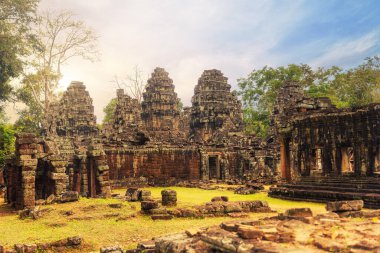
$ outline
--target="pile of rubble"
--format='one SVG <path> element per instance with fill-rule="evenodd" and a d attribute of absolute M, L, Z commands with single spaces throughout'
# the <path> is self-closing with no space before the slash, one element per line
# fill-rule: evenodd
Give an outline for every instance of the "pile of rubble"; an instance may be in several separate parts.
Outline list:
<path fill-rule="evenodd" d="M 266 201 L 236 201 L 230 202 L 227 196 L 219 196 L 212 198 L 211 202 L 207 202 L 206 204 L 185 208 L 166 209 L 164 206 L 176 206 L 176 192 L 172 190 L 162 190 L 162 205 L 156 200 L 141 201 L 141 212 L 144 214 L 150 215 L 153 220 L 168 220 L 174 217 L 183 218 L 193 218 L 216 217 L 228 216 L 238 218 L 247 217 L 249 212 L 272 212 Z M 170 196 L 170 202 L 166 199 Z"/>
<path fill-rule="evenodd" d="M 238 188 L 233 192 L 236 194 L 240 194 L 244 195 L 253 194 L 258 192 L 264 190 L 264 186 L 262 184 L 256 183 L 247 183 L 246 185 Z"/>
<path fill-rule="evenodd" d="M 354 220 L 340 217 L 334 211 L 314 216 L 310 208 L 293 208 L 277 216 L 251 221 L 228 221 L 216 226 L 199 229 L 190 229 L 184 232 L 157 238 L 153 241 L 142 243 L 136 249 L 126 252 L 157 252 L 161 253 L 176 252 L 299 252 L 351 252 L 355 253 L 370 252 L 380 252 L 379 240 L 380 236 L 379 222 L 377 218 Z M 326 208 L 338 211 L 351 208 L 358 209 L 361 203 L 350 202 L 341 203 L 329 203 Z M 375 211 L 367 211 L 363 217 L 380 217 L 380 210 Z"/>
<path fill-rule="evenodd" d="M 15 244 L 13 248 L 7 248 L 3 246 L 0 245 L 0 253 L 33 253 L 50 251 L 57 252 L 67 252 L 68 249 L 73 248 L 80 248 L 83 242 L 82 238 L 78 236 L 73 236 L 75 237 L 69 237 L 65 239 L 59 240 L 54 242 L 46 243 L 41 243 L 33 244 L 35 243 L 25 244 Z"/>

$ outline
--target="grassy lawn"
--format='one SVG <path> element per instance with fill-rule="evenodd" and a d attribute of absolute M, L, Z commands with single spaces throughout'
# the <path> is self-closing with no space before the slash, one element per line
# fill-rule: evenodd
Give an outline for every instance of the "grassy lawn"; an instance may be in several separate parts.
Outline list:
<path fill-rule="evenodd" d="M 37 220 L 20 220 L 15 212 L 7 207 L 4 203 L 0 202 L 0 245 L 6 245 L 10 246 L 16 243 L 48 242 L 78 235 L 84 238 L 86 247 L 82 252 L 98 251 L 101 246 L 121 245 L 126 248 L 132 248 L 136 246 L 137 242 L 149 239 L 153 237 L 181 231 L 189 228 L 202 227 L 218 224 L 231 218 L 227 217 L 198 219 L 175 218 L 169 221 L 154 221 L 147 217 L 139 214 L 141 204 L 125 202 L 114 199 L 91 199 L 81 198 L 79 202 L 42 206 L 46 211 L 43 217 Z M 272 209 L 281 212 L 288 208 L 299 207 L 311 207 L 314 213 L 324 212 L 324 205 L 315 203 L 287 201 L 267 197 L 266 193 L 259 193 L 251 195 L 236 195 L 232 191 L 222 190 L 203 190 L 195 188 L 169 187 L 177 191 L 178 205 L 183 207 L 201 204 L 210 201 L 211 197 L 224 195 L 229 197 L 230 201 L 241 200 L 266 200 Z M 146 188 L 151 190 L 154 198 L 161 199 L 161 190 L 166 188 Z M 123 202 L 123 207 L 119 209 L 110 208 L 107 204 Z M 259 218 L 269 214 L 251 214 L 250 218 Z M 118 189 L 112 192 L 124 194 L 126 189 Z M 63 213 L 73 211 L 72 215 L 68 216 Z M 135 217 L 130 216 L 135 213 Z"/>

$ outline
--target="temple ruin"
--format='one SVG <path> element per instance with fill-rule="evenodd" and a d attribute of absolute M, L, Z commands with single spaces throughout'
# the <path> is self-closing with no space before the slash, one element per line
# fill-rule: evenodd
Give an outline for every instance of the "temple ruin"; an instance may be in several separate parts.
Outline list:
<path fill-rule="evenodd" d="M 352 199 L 363 199 L 366 207 L 375 208 L 380 208 L 380 117 L 380 104 L 372 104 L 362 107 L 350 109 L 336 109 L 328 98 L 319 98 L 313 99 L 306 96 L 299 85 L 295 83 L 287 83 L 280 90 L 274 110 L 273 120 L 280 149 L 280 165 L 281 175 L 286 183 L 273 187 L 270 192 L 271 196 L 289 199 L 322 201 Z"/>
<path fill-rule="evenodd" d="M 149 79 L 141 103 L 128 95 L 121 89 L 116 90 L 116 108 L 112 120 L 100 130 L 97 126 L 91 97 L 82 82 L 72 82 L 59 101 L 51 105 L 51 112 L 48 116 L 48 126 L 41 138 L 31 134 L 17 134 L 15 157 L 8 160 L 4 172 L 5 184 L 7 185 L 6 200 L 16 208 L 33 207 L 37 199 L 45 199 L 52 195 L 59 195 L 69 191 L 79 192 L 83 196 L 109 196 L 112 187 L 140 184 L 169 185 L 184 181 L 236 180 L 241 182 L 247 179 L 271 183 L 281 180 L 277 187 L 272 187 L 269 195 L 276 197 L 318 201 L 362 198 L 367 207 L 379 207 L 380 199 L 380 162 L 379 103 L 353 109 L 336 109 L 327 98 L 308 98 L 297 83 L 286 83 L 279 92 L 273 113 L 271 137 L 264 139 L 245 134 L 241 103 L 222 72 L 218 70 L 205 70 L 198 80 L 192 99 L 192 106 L 181 109 L 172 79 L 163 68 L 156 68 Z"/>

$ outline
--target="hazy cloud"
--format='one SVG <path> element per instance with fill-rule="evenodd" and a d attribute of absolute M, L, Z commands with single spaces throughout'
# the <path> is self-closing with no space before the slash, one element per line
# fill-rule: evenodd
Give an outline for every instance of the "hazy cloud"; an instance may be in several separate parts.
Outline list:
<path fill-rule="evenodd" d="M 319 1 L 299 1 L 239 0 L 235 1 L 223 0 L 99 0 L 42 0 L 40 9 L 69 9 L 73 11 L 99 34 L 99 49 L 101 53 L 101 61 L 93 63 L 75 59 L 63 68 L 62 90 L 66 88 L 72 80 L 79 80 L 84 82 L 94 100 L 95 112 L 99 122 L 103 116 L 103 108 L 114 95 L 116 87 L 110 82 L 115 75 L 122 76 L 132 73 L 135 65 L 140 66 L 148 77 L 156 66 L 165 67 L 175 84 L 177 93 L 185 105 L 190 105 L 194 87 L 203 70 L 215 68 L 222 71 L 235 88 L 237 78 L 244 77 L 254 68 L 259 68 L 268 65 L 276 66 L 292 63 L 296 61 L 323 65 L 343 61 L 349 56 L 359 63 L 362 59 L 362 53 L 366 53 L 377 40 L 379 31 L 375 29 L 364 36 L 356 36 L 353 41 L 351 36 L 335 37 L 332 31 L 328 37 L 325 32 L 330 28 L 322 24 L 318 29 L 325 28 L 318 38 L 318 43 L 307 40 L 308 36 L 302 34 L 302 25 L 312 30 L 321 18 L 320 9 L 323 4 Z M 335 12 L 323 14 L 332 20 Z M 292 40 L 292 38 L 304 38 L 304 40 Z M 337 29 L 337 24 L 330 29 Z M 312 52 L 315 54 L 307 54 L 303 52 Z M 350 16 L 339 14 L 343 17 Z M 345 25 L 350 26 L 345 20 Z"/>

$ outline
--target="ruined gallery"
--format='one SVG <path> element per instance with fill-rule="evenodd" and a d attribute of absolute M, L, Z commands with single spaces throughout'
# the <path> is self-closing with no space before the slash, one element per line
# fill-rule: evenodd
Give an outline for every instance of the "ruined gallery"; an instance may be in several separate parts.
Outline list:
<path fill-rule="evenodd" d="M 52 194 L 57 196 L 67 191 L 77 191 L 83 196 L 94 197 L 98 196 L 109 197 L 113 187 L 129 186 L 142 184 L 157 185 L 174 185 L 185 181 L 234 180 L 239 183 L 248 180 L 278 184 L 270 189 L 269 196 L 290 199 L 319 201 L 363 199 L 365 207 L 380 208 L 380 104 L 371 104 L 365 107 L 352 109 L 336 109 L 327 98 L 308 98 L 296 83 L 286 83 L 279 92 L 272 116 L 272 134 L 267 140 L 245 134 L 240 101 L 221 71 L 213 69 L 204 71 L 195 86 L 191 107 L 180 108 L 180 101 L 175 91 L 175 85 L 167 72 L 162 68 L 155 68 L 147 83 L 142 102 L 128 96 L 121 88 L 116 91 L 117 104 L 112 121 L 101 129 L 97 128 L 91 96 L 82 82 L 72 82 L 58 103 L 53 104 L 48 126 L 41 137 L 26 133 L 17 134 L 15 157 L 6 161 L 4 177 L 7 188 L 6 201 L 18 209 L 34 207 L 37 200 L 48 198 Z"/>

